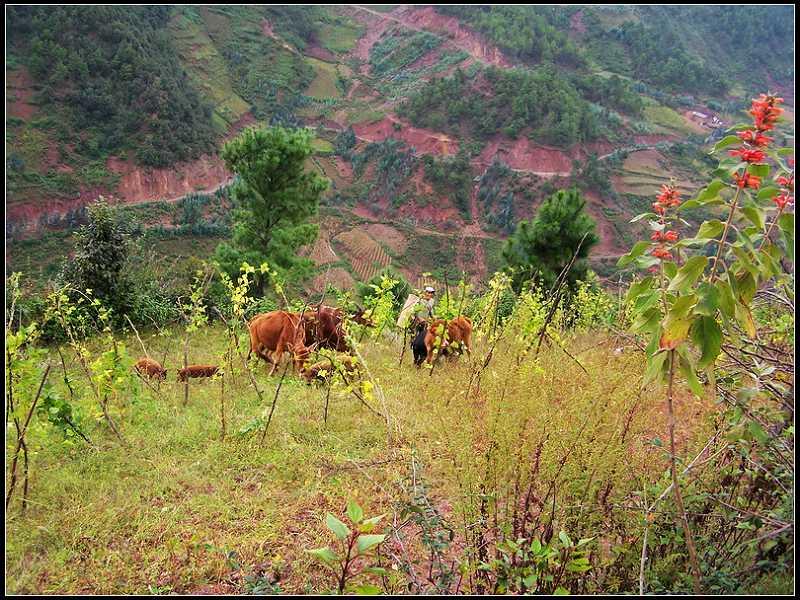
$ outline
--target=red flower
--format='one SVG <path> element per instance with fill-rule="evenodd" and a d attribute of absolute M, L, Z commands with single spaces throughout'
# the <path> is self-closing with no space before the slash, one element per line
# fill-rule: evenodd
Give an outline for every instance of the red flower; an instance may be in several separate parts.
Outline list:
<path fill-rule="evenodd" d="M 764 152 L 760 150 L 743 148 L 737 150 L 733 150 L 728 153 L 732 156 L 740 156 L 743 161 L 750 163 L 759 163 L 763 161 L 766 156 Z"/>
<path fill-rule="evenodd" d="M 760 131 L 748 130 L 737 132 L 737 136 L 744 142 L 757 147 L 765 147 L 775 139 L 763 135 Z"/>
<path fill-rule="evenodd" d="M 658 246 L 652 250 L 651 255 L 662 260 L 668 260 L 672 258 L 670 251 L 663 246 Z"/>
<path fill-rule="evenodd" d="M 675 186 L 662 184 L 662 191 L 657 197 L 657 202 L 665 207 L 676 206 L 680 205 L 679 192 Z"/>
<path fill-rule="evenodd" d="M 657 202 L 652 204 L 654 211 L 658 214 L 663 216 L 666 212 L 666 208 L 662 205 Z"/>
<path fill-rule="evenodd" d="M 783 176 L 778 177 L 777 182 L 779 185 L 786 188 L 790 191 L 794 192 L 794 172 L 789 177 Z"/>
<path fill-rule="evenodd" d="M 654 265 L 649 268 L 648 271 L 655 274 L 659 273 L 660 271 L 659 267 Z"/>
<path fill-rule="evenodd" d="M 735 172 L 733 176 L 736 182 L 737 186 L 741 189 L 747 188 L 756 189 L 760 188 L 761 178 L 756 176 L 746 173 L 742 176 Z"/>
<path fill-rule="evenodd" d="M 783 103 L 783 99 L 772 95 L 761 94 L 759 98 L 752 100 L 750 114 L 753 115 L 756 128 L 759 131 L 765 131 L 773 129 L 774 123 L 784 110 L 776 105 Z"/>
<path fill-rule="evenodd" d="M 651 240 L 656 241 L 661 241 L 663 236 L 662 235 L 660 232 L 656 231 L 651 235 Z"/>
<path fill-rule="evenodd" d="M 780 210 L 782 210 L 788 205 L 792 205 L 794 200 L 792 195 L 791 197 L 788 191 L 784 190 L 777 195 L 773 199 L 773 201 Z"/>
<path fill-rule="evenodd" d="M 668 242 L 676 242 L 678 239 L 678 233 L 675 231 L 667 231 L 664 235 L 664 240 Z"/>

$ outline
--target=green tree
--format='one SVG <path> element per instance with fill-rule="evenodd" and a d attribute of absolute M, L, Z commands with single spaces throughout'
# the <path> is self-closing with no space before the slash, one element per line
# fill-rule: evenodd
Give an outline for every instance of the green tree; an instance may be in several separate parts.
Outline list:
<path fill-rule="evenodd" d="M 283 278 L 291 282 L 309 276 L 313 262 L 297 255 L 297 249 L 314 241 L 319 227 L 306 221 L 318 213 L 319 199 L 329 183 L 315 172 L 304 172 L 304 162 L 312 152 L 311 141 L 314 135 L 310 130 L 273 128 L 249 128 L 224 146 L 221 154 L 228 169 L 238 176 L 230 189 L 234 205 L 232 244 L 222 243 L 217 247 L 216 258 L 224 270 L 232 277 L 236 276 L 243 261 L 256 265 L 266 262 Z M 263 294 L 263 278 L 258 278 L 256 284 Z"/>
<path fill-rule="evenodd" d="M 72 283 L 80 292 L 91 288 L 93 296 L 98 298 L 114 311 L 117 317 L 130 312 L 134 304 L 134 286 L 128 274 L 129 259 L 131 247 L 131 223 L 125 220 L 116 208 L 109 206 L 101 196 L 96 202 L 88 207 L 88 224 L 82 226 L 76 234 L 75 252 L 73 257 L 66 262 L 62 275 L 63 280 Z"/>
<path fill-rule="evenodd" d="M 585 201 L 575 188 L 568 191 L 560 190 L 546 199 L 541 206 L 532 222 L 521 221 L 513 235 L 507 240 L 502 253 L 506 268 L 512 275 L 512 287 L 518 294 L 526 282 L 533 281 L 547 287 L 551 287 L 565 266 L 569 263 L 579 246 L 578 256 L 568 275 L 567 284 L 573 290 L 577 281 L 585 279 L 588 269 L 587 257 L 592 246 L 599 241 L 595 231 L 596 223 L 585 211 Z"/>

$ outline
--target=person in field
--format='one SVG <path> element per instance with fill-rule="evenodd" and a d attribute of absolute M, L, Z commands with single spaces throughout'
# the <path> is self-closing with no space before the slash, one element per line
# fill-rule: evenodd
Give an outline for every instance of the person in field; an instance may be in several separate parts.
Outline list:
<path fill-rule="evenodd" d="M 426 286 L 422 296 L 414 307 L 412 311 L 409 325 L 413 335 L 411 346 L 414 356 L 414 362 L 418 367 L 426 358 L 428 353 L 425 341 L 428 326 L 435 318 L 434 314 L 435 298 L 435 289 L 430 286 Z"/>

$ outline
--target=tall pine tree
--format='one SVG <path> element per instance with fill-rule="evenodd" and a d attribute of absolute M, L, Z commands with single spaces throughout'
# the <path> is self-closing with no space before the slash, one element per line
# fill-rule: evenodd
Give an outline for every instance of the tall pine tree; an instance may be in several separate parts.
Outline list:
<path fill-rule="evenodd" d="M 578 280 L 585 279 L 588 269 L 587 257 L 591 248 L 599 241 L 595 231 L 596 223 L 585 211 L 585 201 L 576 188 L 568 191 L 561 190 L 547 198 L 542 204 L 532 222 L 520 221 L 515 232 L 507 241 L 503 249 L 503 257 L 507 268 L 512 274 L 514 290 L 519 293 L 525 284 L 532 281 L 547 288 L 551 287 L 565 266 L 569 263 L 579 246 L 578 256 L 568 275 L 567 284 L 573 289 Z"/>
<path fill-rule="evenodd" d="M 243 260 L 255 265 L 266 262 L 288 281 L 297 281 L 309 275 L 313 263 L 308 259 L 297 256 L 299 247 L 312 243 L 316 238 L 319 227 L 306 221 L 318 213 L 319 199 L 329 183 L 316 173 L 304 171 L 304 162 L 312 152 L 311 140 L 314 134 L 308 130 L 273 127 L 263 129 L 249 128 L 224 145 L 221 155 L 228 169 L 237 175 L 232 188 L 232 197 L 235 208 L 233 214 L 234 224 L 232 242 L 219 244 L 215 257 L 230 275 L 237 275 Z M 263 292 L 263 281 L 257 281 L 259 286 Z"/>

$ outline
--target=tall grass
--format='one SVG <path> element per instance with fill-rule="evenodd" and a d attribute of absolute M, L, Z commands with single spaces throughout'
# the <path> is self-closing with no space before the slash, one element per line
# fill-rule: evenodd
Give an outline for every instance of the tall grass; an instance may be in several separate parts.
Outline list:
<path fill-rule="evenodd" d="M 99 419 L 87 428 L 94 446 L 63 443 L 55 431 L 43 431 L 35 441 L 30 506 L 24 518 L 10 511 L 7 522 L 7 591 L 45 593 L 248 592 L 261 580 L 288 592 L 325 591 L 330 583 L 302 550 L 325 545 L 324 513 L 342 514 L 347 499 L 358 500 L 368 514 L 390 513 L 398 530 L 383 556 L 400 570 L 382 586 L 388 591 L 404 591 L 410 578 L 392 556 L 400 539 L 413 560 L 425 560 L 419 538 L 398 519 L 398 507 L 409 501 L 402 483 L 410 473 L 412 451 L 424 468 L 431 499 L 455 534 L 449 553 L 463 561 L 457 549 L 469 547 L 479 521 L 488 545 L 510 525 L 522 489 L 540 500 L 531 504 L 530 528 L 564 530 L 574 537 L 592 537 L 594 568 L 589 575 L 569 580 L 570 591 L 635 590 L 640 493 L 663 478 L 667 462 L 663 449 L 651 442 L 665 430 L 660 390 L 637 390 L 644 362 L 636 352 L 613 353 L 619 342 L 599 332 L 564 337 L 562 342 L 583 368 L 554 345 L 516 364 L 521 346 L 509 330 L 478 379 L 476 372 L 492 346 L 478 336 L 473 359 L 439 363 L 432 372 L 412 368 L 408 351 L 399 367 L 400 342 L 387 337 L 362 343 L 361 352 L 385 398 L 391 428 L 344 389 L 331 392 L 327 423 L 323 421 L 325 390 L 307 386 L 288 373 L 264 444 L 255 433 L 238 434 L 266 411 L 244 373 L 228 373 L 225 384 L 228 436 L 221 442 L 218 382 L 192 381 L 188 406 L 182 407 L 182 386 L 176 382 L 175 369 L 182 365 L 181 331 L 143 336 L 150 355 L 164 360 L 170 376 L 157 393 L 146 386 L 111 407 L 128 445 L 120 445 Z M 683 393 L 676 408 L 688 427 L 682 432 L 681 453 L 688 456 L 705 443 L 714 407 Z M 190 335 L 190 363 L 221 364 L 227 345 L 225 330 L 215 325 Z M 270 402 L 280 378 L 269 379 L 260 365 L 255 376 Z M 475 570 L 459 581 L 461 591 L 475 591 Z M 134 336 L 122 340 L 133 355 L 141 348 Z M 79 406 L 88 418 L 97 411 L 88 399 Z M 78 366 L 67 357 L 68 371 L 79 382 Z"/>

